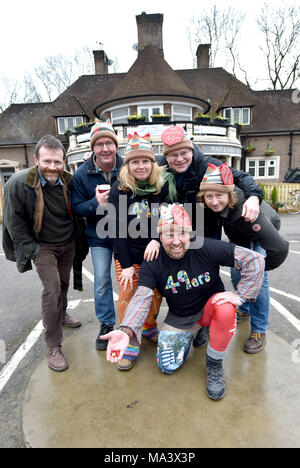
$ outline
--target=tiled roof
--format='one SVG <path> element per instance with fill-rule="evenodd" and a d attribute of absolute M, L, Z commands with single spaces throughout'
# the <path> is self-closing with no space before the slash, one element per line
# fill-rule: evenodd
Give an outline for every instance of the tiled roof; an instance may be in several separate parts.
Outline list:
<path fill-rule="evenodd" d="M 270 91 L 258 91 L 254 92 L 255 98 L 255 116 L 253 124 L 250 126 L 249 130 L 254 131 L 260 131 L 264 132 L 271 131 L 286 131 L 291 129 L 300 130 L 300 104 L 293 103 L 292 96 L 293 90 L 272 90 Z"/>
<path fill-rule="evenodd" d="M 41 136 L 50 133 L 55 134 L 54 122 L 49 118 L 51 103 L 38 103 L 36 104 L 13 104 L 0 115 L 0 144 L 23 144 L 36 143 Z"/>
<path fill-rule="evenodd" d="M 183 95 L 194 97 L 193 93 L 189 87 L 184 81 L 169 65 L 162 56 L 157 49 L 152 46 L 146 46 L 140 54 L 137 59 L 119 84 L 106 99 L 107 101 L 115 99 L 147 94 L 156 95 L 168 94 Z"/>
<path fill-rule="evenodd" d="M 238 80 L 232 75 L 222 68 L 208 68 L 206 69 L 199 69 L 177 70 L 176 72 L 185 82 L 190 88 L 193 94 L 205 100 L 210 100 L 212 107 L 216 110 L 221 107 L 249 106 L 254 104 L 253 92 L 245 84 Z"/>
<path fill-rule="evenodd" d="M 253 124 L 241 131 L 270 131 L 296 129 L 300 129 L 300 104 L 292 104 L 292 90 L 278 91 L 253 91 L 225 70 L 221 68 L 174 70 L 167 63 L 158 50 L 151 46 L 146 46 L 127 73 L 106 74 L 98 75 L 83 75 L 68 88 L 52 103 L 26 104 L 13 104 L 0 115 L 0 144 L 14 144 L 34 143 L 42 136 L 48 133 L 56 134 L 55 116 L 86 115 L 89 119 L 94 120 L 93 110 L 98 106 L 108 101 L 122 99 L 129 100 L 138 95 L 183 95 L 191 98 L 196 97 L 210 102 L 214 111 L 226 107 L 253 107 Z"/>

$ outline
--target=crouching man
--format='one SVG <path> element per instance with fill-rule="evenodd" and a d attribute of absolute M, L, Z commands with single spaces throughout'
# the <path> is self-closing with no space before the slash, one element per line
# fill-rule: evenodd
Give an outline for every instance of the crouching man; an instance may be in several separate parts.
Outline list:
<path fill-rule="evenodd" d="M 110 341 L 107 349 L 107 360 L 115 364 L 121 359 L 129 343 L 134 346 L 140 346 L 142 326 L 147 316 L 155 287 L 166 299 L 169 310 L 159 335 L 157 351 L 157 365 L 163 373 L 172 373 L 182 365 L 188 354 L 193 338 L 192 330 L 196 325 L 200 327 L 210 327 L 210 334 L 206 358 L 207 394 L 211 399 L 219 400 L 224 397 L 226 389 L 223 368 L 223 360 L 236 328 L 236 307 L 247 301 L 255 301 L 263 281 L 264 259 L 262 255 L 230 243 L 206 238 L 201 249 L 190 249 L 190 237 L 191 225 L 189 217 L 181 205 L 171 205 L 162 208 L 158 228 L 162 245 L 158 259 L 143 263 L 140 271 L 139 286 L 126 310 L 125 317 L 118 330 L 101 337 Z M 241 279 L 235 292 L 225 292 L 219 273 L 219 265 L 233 267 L 240 271 Z"/>

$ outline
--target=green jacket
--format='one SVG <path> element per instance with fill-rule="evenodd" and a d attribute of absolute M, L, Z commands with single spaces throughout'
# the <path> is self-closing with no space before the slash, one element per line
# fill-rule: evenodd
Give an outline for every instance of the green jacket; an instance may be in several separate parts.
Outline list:
<path fill-rule="evenodd" d="M 35 258 L 39 250 L 39 242 L 38 237 L 42 227 L 44 208 L 44 201 L 42 189 L 36 165 L 35 166 L 20 172 L 16 173 L 9 179 L 4 188 L 3 233 L 3 249 L 7 259 L 16 262 L 18 271 L 22 273 L 32 269 L 31 261 Z M 63 190 L 68 208 L 70 210 L 70 190 L 72 175 L 65 171 L 61 177 L 63 184 Z"/>

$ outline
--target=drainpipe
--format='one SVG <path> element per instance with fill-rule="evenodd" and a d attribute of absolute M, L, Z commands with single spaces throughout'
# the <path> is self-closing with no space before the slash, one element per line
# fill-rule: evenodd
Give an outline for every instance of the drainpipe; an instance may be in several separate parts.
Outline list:
<path fill-rule="evenodd" d="M 26 168 L 30 167 L 29 166 L 29 163 L 27 150 L 27 146 L 25 143 L 24 145 L 25 161 Z"/>
<path fill-rule="evenodd" d="M 289 159 L 289 170 L 292 169 L 292 163 L 293 147 L 293 133 L 291 130 L 290 135 L 289 154 L 288 152 Z"/>

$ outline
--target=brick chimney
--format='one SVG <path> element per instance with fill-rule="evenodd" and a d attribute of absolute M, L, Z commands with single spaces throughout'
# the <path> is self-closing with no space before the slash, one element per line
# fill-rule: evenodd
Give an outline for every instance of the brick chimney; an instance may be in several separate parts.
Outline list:
<path fill-rule="evenodd" d="M 108 74 L 108 59 L 105 52 L 102 50 L 94 50 L 93 52 L 94 56 L 95 74 Z"/>
<path fill-rule="evenodd" d="M 197 68 L 200 69 L 209 68 L 210 66 L 210 52 L 211 44 L 199 44 L 196 54 L 197 58 Z"/>
<path fill-rule="evenodd" d="M 147 14 L 143 11 L 141 15 L 136 16 L 137 27 L 138 31 L 138 54 L 143 50 L 146 45 L 151 45 L 157 48 L 163 57 L 163 41 L 162 34 L 163 14 Z"/>

